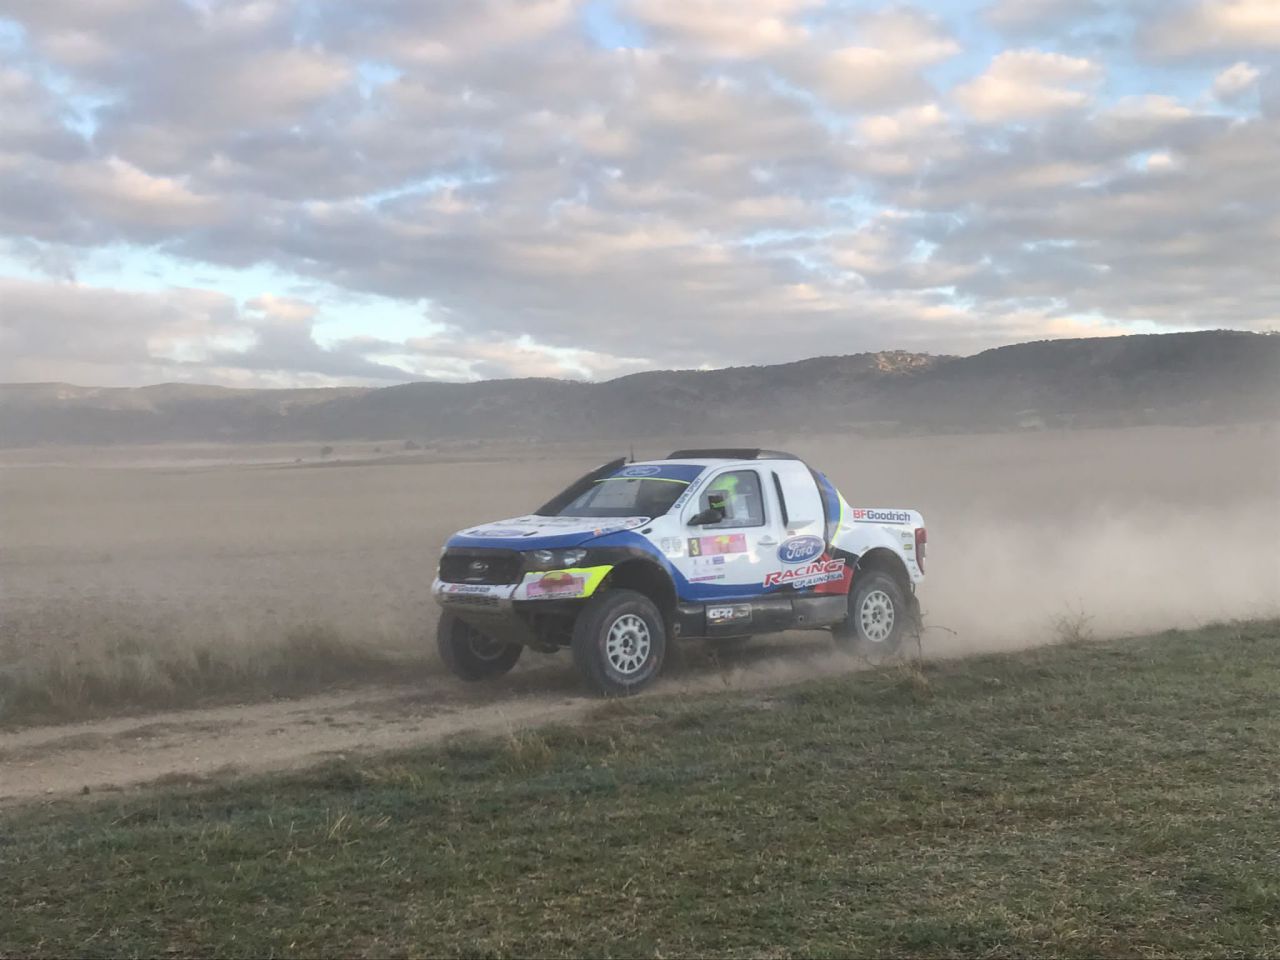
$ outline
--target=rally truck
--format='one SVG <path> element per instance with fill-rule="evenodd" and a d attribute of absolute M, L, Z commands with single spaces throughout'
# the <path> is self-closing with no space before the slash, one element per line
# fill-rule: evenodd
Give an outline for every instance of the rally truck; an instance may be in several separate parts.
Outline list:
<path fill-rule="evenodd" d="M 916 588 L 923 581 L 927 536 L 922 514 L 908 509 L 851 507 L 827 477 L 794 455 L 757 449 L 679 449 L 665 459 L 637 462 L 617 459 L 587 474 L 531 514 L 463 529 L 449 539 L 442 552 L 433 591 L 442 609 L 438 627 L 438 648 L 445 665 L 462 680 L 479 681 L 509 672 L 526 648 L 549 653 L 569 647 L 576 666 L 594 691 L 607 695 L 628 695 L 650 684 L 661 671 L 669 643 L 692 638 L 727 640 L 789 630 L 828 630 L 843 649 L 876 657 L 892 652 L 919 622 Z"/>

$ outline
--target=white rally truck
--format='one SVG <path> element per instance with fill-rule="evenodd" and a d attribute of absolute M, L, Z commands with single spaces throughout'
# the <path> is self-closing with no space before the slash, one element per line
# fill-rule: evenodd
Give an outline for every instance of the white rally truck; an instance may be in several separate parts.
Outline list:
<path fill-rule="evenodd" d="M 847 650 L 874 655 L 892 652 L 920 620 L 915 588 L 923 581 L 927 535 L 922 516 L 915 510 L 851 507 L 825 476 L 791 454 L 753 449 L 678 450 L 665 459 L 642 462 L 612 461 L 586 475 L 530 515 L 468 528 L 451 537 L 443 550 L 433 591 L 442 608 L 437 641 L 443 661 L 458 677 L 473 682 L 510 671 L 526 647 L 547 653 L 570 647 L 576 666 L 593 689 L 607 695 L 631 694 L 651 682 L 661 670 L 669 640 L 734 638 L 797 629 L 825 629 Z"/>

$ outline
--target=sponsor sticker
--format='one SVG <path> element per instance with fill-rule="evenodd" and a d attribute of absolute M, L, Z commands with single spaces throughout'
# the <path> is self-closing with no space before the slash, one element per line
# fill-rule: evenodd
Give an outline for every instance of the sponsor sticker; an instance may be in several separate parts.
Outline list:
<path fill-rule="evenodd" d="M 464 532 L 464 536 L 480 538 L 514 538 L 527 536 L 534 532 L 525 529 L 513 528 L 480 528 Z"/>
<path fill-rule="evenodd" d="M 527 587 L 526 594 L 529 599 L 569 597 L 580 596 L 585 589 L 586 581 L 584 577 L 578 576 L 565 571 L 556 571 L 545 574 L 537 580 L 531 581 Z"/>
<path fill-rule="evenodd" d="M 441 592 L 447 594 L 480 595 L 488 595 L 496 592 L 495 588 L 490 585 L 467 584 L 449 583 L 442 586 Z"/>
<path fill-rule="evenodd" d="M 708 623 L 712 625 L 720 625 L 728 623 L 734 623 L 749 622 L 753 616 L 750 604 L 736 604 L 721 606 L 708 606 L 706 615 Z"/>
<path fill-rule="evenodd" d="M 716 573 L 714 574 L 703 575 L 688 578 L 690 583 L 698 583 L 720 581 L 725 579 L 725 573 Z"/>
<path fill-rule="evenodd" d="M 825 543 L 822 538 L 810 535 L 804 535 L 791 538 L 783 542 L 777 552 L 778 559 L 785 564 L 791 565 L 803 563 L 813 560 L 823 554 L 825 550 Z"/>
<path fill-rule="evenodd" d="M 650 518 L 646 517 L 636 517 L 634 518 L 627 518 L 614 523 L 597 528 L 593 531 L 595 536 L 602 536 L 613 533 L 632 530 L 650 523 Z"/>
<path fill-rule="evenodd" d="M 875 523 L 906 524 L 911 522 L 911 515 L 909 511 L 865 508 L 852 508 L 849 513 L 854 522 Z"/>
<path fill-rule="evenodd" d="M 770 572 L 765 576 L 763 587 L 785 586 L 789 585 L 799 589 L 804 589 L 844 578 L 846 560 L 842 559 L 821 560 L 802 567 Z"/>
<path fill-rule="evenodd" d="M 728 534 L 724 535 L 698 537 L 688 539 L 690 557 L 745 553 L 747 549 L 746 536 L 742 534 Z"/>
<path fill-rule="evenodd" d="M 669 538 L 662 538 L 659 542 L 660 548 L 665 555 L 672 557 L 680 557 L 684 556 L 685 550 L 685 542 L 683 538 L 667 537 Z"/>

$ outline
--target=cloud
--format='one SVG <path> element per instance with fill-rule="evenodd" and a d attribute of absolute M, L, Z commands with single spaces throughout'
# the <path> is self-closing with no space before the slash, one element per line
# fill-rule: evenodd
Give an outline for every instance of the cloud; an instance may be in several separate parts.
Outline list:
<path fill-rule="evenodd" d="M 1211 53 L 1239 51 L 1280 51 L 1280 5 L 1272 0 L 1195 0 L 1162 4 L 1141 32 L 1141 42 L 1148 51 L 1162 57 L 1182 57 Z"/>
<path fill-rule="evenodd" d="M 1212 87 L 1212 93 L 1219 100 L 1228 102 L 1236 99 L 1253 89 L 1262 73 L 1260 69 L 1244 61 L 1239 61 L 1216 75 Z"/>
<path fill-rule="evenodd" d="M 983 8 L 982 15 L 990 24 L 1003 31 L 1017 34 L 1042 32 L 1048 28 L 1059 27 L 1091 18 L 1103 12 L 1104 8 L 1098 0 L 996 0 Z"/>
<path fill-rule="evenodd" d="M 626 14 L 649 29 L 660 41 L 676 48 L 703 55 L 736 59 L 765 55 L 804 43 L 807 30 L 797 22 L 798 15 L 816 6 L 815 0 L 742 0 L 728 4 L 715 0 L 627 0 L 623 7 Z"/>
<path fill-rule="evenodd" d="M 1092 90 L 1101 78 L 1101 69 L 1089 60 L 1037 50 L 1015 50 L 999 53 L 984 73 L 955 90 L 955 99 L 975 119 L 987 123 L 1037 119 L 1057 112 L 1084 107 L 1092 100 Z"/>
<path fill-rule="evenodd" d="M 92 4 L 0 0 L 0 14 L 13 18 L 0 77 L 0 274 L 6 273 L 4 376 L 117 383 L 162 378 L 281 384 L 519 375 L 605 377 L 644 368 L 758 363 L 901 346 L 948 352 L 1073 331 L 1274 324 L 1280 311 L 1272 253 L 1280 236 L 1277 79 L 1263 54 L 1229 52 L 1232 43 L 1264 44 L 1265 22 L 1237 28 L 1249 5 L 1047 0 L 992 4 L 963 29 L 940 3 L 853 5 L 804 0 L 578 3 L 567 0 L 368 0 L 359 4 L 232 0 L 211 4 L 116 0 Z M 1170 41 L 1188 20 L 1221 38 L 1211 50 Z M 399 303 L 392 316 L 356 304 Z"/>

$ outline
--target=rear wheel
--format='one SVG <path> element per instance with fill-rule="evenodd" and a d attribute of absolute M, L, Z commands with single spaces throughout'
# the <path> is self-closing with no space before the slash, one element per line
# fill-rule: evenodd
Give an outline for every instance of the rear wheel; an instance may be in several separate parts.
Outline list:
<path fill-rule="evenodd" d="M 635 693 L 650 683 L 660 672 L 665 655 L 666 639 L 665 625 L 657 606 L 643 594 L 630 590 L 619 589 L 606 591 L 591 598 L 580 612 L 573 629 L 572 649 L 575 665 L 593 690 L 607 696 L 623 696 Z"/>
<path fill-rule="evenodd" d="M 496 640 L 447 611 L 442 613 L 438 624 L 437 643 L 441 658 L 450 671 L 464 681 L 473 682 L 500 676 L 510 671 L 524 651 L 521 645 Z"/>
<path fill-rule="evenodd" d="M 832 628 L 838 645 L 852 653 L 878 659 L 896 652 L 908 630 L 910 615 L 906 598 L 898 582 L 889 574 L 879 570 L 857 572 L 849 594 L 848 619 Z"/>

